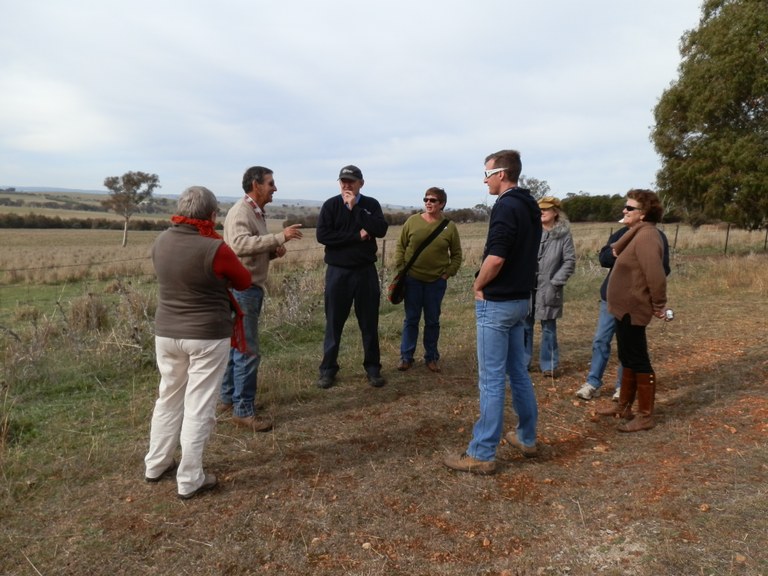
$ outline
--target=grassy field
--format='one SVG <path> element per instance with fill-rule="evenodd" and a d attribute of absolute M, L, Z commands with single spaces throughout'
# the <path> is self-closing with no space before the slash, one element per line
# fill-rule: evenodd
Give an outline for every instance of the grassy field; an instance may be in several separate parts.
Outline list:
<path fill-rule="evenodd" d="M 419 362 L 409 373 L 396 372 L 403 307 L 382 302 L 380 331 L 386 386 L 377 390 L 365 385 L 359 332 L 351 317 L 344 335 L 339 386 L 326 391 L 314 388 L 322 338 L 322 252 L 309 230 L 304 240 L 290 243 L 287 258 L 274 262 L 262 325 L 263 354 L 258 400 L 277 422 L 273 432 L 254 436 L 221 421 L 206 451 L 206 469 L 220 476 L 220 489 L 188 502 L 177 501 L 173 482 L 148 485 L 142 479 L 150 416 L 157 388 L 152 339 L 155 287 L 146 252 L 156 233 L 132 232 L 127 249 L 120 249 L 120 231 L 0 231 L 0 340 L 2 347 L 0 415 L 0 575 L 142 574 L 557 575 L 768 575 L 768 337 L 766 330 L 768 263 L 760 235 L 734 234 L 729 241 L 742 245 L 737 256 L 722 258 L 722 230 L 678 231 L 668 294 L 677 319 L 649 326 L 651 353 L 659 379 L 657 428 L 643 434 L 619 435 L 613 422 L 594 417 L 595 404 L 573 396 L 587 374 L 602 271 L 595 256 L 613 225 L 574 226 L 580 262 L 566 289 L 565 317 L 558 323 L 563 373 L 556 381 L 533 373 L 540 410 L 540 458 L 528 460 L 504 444 L 498 453 L 500 471 L 490 478 L 456 474 L 441 466 L 444 453 L 465 448 L 477 411 L 474 309 L 469 288 L 481 254 L 485 226 L 461 226 L 467 261 L 446 294 L 442 322 L 443 373 L 433 375 Z M 384 246 L 383 282 L 388 281 L 397 230 L 392 229 Z M 506 415 L 507 429 L 515 425 L 511 408 Z M 616 376 L 612 365 L 605 382 Z"/>

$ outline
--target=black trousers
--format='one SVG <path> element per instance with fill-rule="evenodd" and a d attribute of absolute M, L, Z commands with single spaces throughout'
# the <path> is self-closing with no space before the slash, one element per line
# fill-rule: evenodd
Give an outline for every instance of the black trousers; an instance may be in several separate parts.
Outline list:
<path fill-rule="evenodd" d="M 626 314 L 622 319 L 616 319 L 616 334 L 619 359 L 623 367 L 631 369 L 639 373 L 652 373 L 653 371 L 649 355 L 646 334 L 646 326 L 640 326 L 632 325 L 630 315 Z"/>
<path fill-rule="evenodd" d="M 379 374 L 381 368 L 378 329 L 380 294 L 380 285 L 375 265 L 371 264 L 360 268 L 345 268 L 329 265 L 326 270 L 324 303 L 326 320 L 322 362 L 320 366 L 320 375 L 334 377 L 339 370 L 338 357 L 343 329 L 353 305 L 361 333 L 364 352 L 363 364 L 367 374 Z"/>

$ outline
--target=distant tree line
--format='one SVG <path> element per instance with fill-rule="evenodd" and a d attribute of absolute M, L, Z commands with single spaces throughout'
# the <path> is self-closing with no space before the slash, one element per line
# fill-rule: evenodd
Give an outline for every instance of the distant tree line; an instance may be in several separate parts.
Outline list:
<path fill-rule="evenodd" d="M 611 196 L 606 195 L 596 196 L 591 196 L 585 193 L 575 194 L 570 192 L 562 202 L 562 208 L 571 222 L 611 222 L 622 218 L 622 210 L 626 199 L 624 195 L 615 194 Z M 681 218 L 677 211 L 665 205 L 664 221 L 669 223 L 674 222 L 679 222 Z"/>
<path fill-rule="evenodd" d="M 617 194 L 613 195 L 592 196 L 585 193 L 574 194 L 570 192 L 562 201 L 562 207 L 571 222 L 612 222 L 621 218 L 626 196 Z M 99 218 L 66 218 L 29 213 L 25 215 L 19 214 L 0 214 L 0 228 L 38 228 L 107 229 L 116 230 L 124 227 L 124 222 L 115 219 Z M 458 224 L 487 221 L 492 206 L 479 204 L 472 208 L 465 208 L 445 211 L 445 216 Z M 289 216 L 282 225 L 302 224 L 303 228 L 316 228 L 319 214 L 319 207 L 304 215 Z M 130 220 L 129 230 L 163 230 L 170 225 L 168 220 Z M 396 226 L 401 225 L 413 214 L 418 213 L 416 209 L 385 212 L 385 218 L 390 225 Z M 683 219 L 677 208 L 670 209 L 667 205 L 664 219 L 666 223 L 679 222 Z M 0 205 L 8 205 L 4 199 L 0 199 Z M 222 217 L 216 228 L 221 229 Z"/>
<path fill-rule="evenodd" d="M 118 220 L 102 218 L 62 218 L 58 216 L 49 216 L 31 213 L 26 215 L 18 214 L 0 214 L 0 228 L 39 229 L 86 229 L 123 230 L 124 222 Z M 132 220 L 129 225 L 130 229 L 139 231 L 164 230 L 170 225 L 170 221 L 158 220 Z"/>
<path fill-rule="evenodd" d="M 39 208 L 66 210 L 89 211 L 99 212 L 104 210 L 101 207 L 91 204 L 76 202 L 68 202 L 64 203 L 52 200 L 48 201 L 33 201 L 17 200 L 9 198 L 0 198 L 0 206 L 18 207 Z"/>
<path fill-rule="evenodd" d="M 468 208 L 445 211 L 445 216 L 451 220 L 458 223 L 466 223 L 482 221 L 486 221 L 491 209 L 481 205 L 479 205 L 474 208 Z M 305 228 L 316 228 L 319 216 L 319 208 L 315 213 L 299 216 L 293 216 L 287 219 L 283 222 L 283 226 L 287 226 L 295 224 L 300 224 Z M 408 218 L 419 211 L 415 209 L 408 211 L 384 212 L 384 217 L 388 224 L 394 226 L 403 225 Z"/>
<path fill-rule="evenodd" d="M 45 195 L 46 200 L 29 200 L 25 198 L 20 199 L 4 198 L 0 198 L 0 206 L 15 207 L 26 207 L 31 209 L 40 208 L 61 210 L 103 212 L 105 208 L 99 204 L 92 204 L 63 199 L 59 196 L 51 196 Z M 142 213 L 151 214 L 166 213 L 171 214 L 176 206 L 176 201 L 165 198 L 152 198 L 151 202 L 144 204 L 140 207 Z"/>

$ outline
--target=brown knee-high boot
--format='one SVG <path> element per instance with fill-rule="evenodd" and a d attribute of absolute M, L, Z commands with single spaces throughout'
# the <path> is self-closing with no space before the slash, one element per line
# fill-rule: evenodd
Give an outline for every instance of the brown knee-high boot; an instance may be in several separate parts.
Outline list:
<path fill-rule="evenodd" d="M 656 382 L 654 373 L 636 373 L 638 409 L 638 415 L 630 422 L 624 422 L 618 426 L 618 430 L 622 432 L 634 432 L 653 428 L 655 424 L 653 416 L 655 397 Z"/>
<path fill-rule="evenodd" d="M 623 372 L 618 403 L 612 403 L 596 410 L 597 414 L 603 416 L 620 417 L 630 421 L 633 417 L 631 408 L 636 396 L 637 384 L 634 370 L 624 367 Z"/>

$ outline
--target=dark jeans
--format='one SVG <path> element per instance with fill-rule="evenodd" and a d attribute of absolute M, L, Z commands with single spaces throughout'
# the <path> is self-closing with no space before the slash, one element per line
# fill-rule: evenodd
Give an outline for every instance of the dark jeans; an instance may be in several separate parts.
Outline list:
<path fill-rule="evenodd" d="M 335 376 L 339 369 L 338 356 L 343 328 L 353 305 L 362 337 L 364 352 L 364 359 L 363 363 L 366 373 L 378 375 L 381 368 L 378 329 L 380 294 L 380 285 L 375 264 L 357 268 L 345 268 L 329 265 L 326 270 L 324 303 L 325 307 L 326 323 L 324 340 L 323 359 L 319 370 L 321 376 Z"/>
<path fill-rule="evenodd" d="M 404 304 L 405 314 L 401 343 L 400 358 L 406 361 L 413 361 L 415 350 L 417 345 L 422 309 L 424 313 L 424 327 L 423 342 L 425 351 L 424 360 L 428 362 L 439 360 L 438 342 L 440 333 L 440 323 L 441 305 L 447 286 L 447 281 L 441 277 L 432 282 L 424 282 L 406 275 Z"/>
<path fill-rule="evenodd" d="M 652 373 L 653 369 L 649 357 L 645 326 L 640 326 L 632 325 L 630 315 L 626 314 L 622 319 L 616 319 L 616 334 L 618 349 L 618 355 L 621 363 L 624 368 L 628 368 L 638 373 Z"/>

